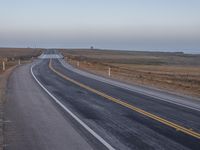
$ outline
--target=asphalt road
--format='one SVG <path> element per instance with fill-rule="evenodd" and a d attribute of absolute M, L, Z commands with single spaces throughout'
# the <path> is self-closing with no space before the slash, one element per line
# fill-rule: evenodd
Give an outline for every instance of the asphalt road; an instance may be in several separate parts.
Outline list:
<path fill-rule="evenodd" d="M 89 78 L 76 73 L 66 68 L 56 59 L 52 59 L 51 63 L 51 67 L 64 76 L 72 80 L 70 81 L 60 76 L 49 67 L 49 59 L 45 59 L 37 62 L 33 68 L 33 73 L 38 80 L 63 106 L 67 108 L 93 131 L 115 149 L 157 150 L 163 149 L 172 150 L 185 150 L 189 149 L 196 150 L 200 150 L 200 141 L 199 137 L 200 129 L 200 111 L 195 110 L 171 103 L 147 96 L 143 94 L 131 91 Z M 11 77 L 9 82 L 8 97 L 6 112 L 8 122 L 5 129 L 8 130 L 6 137 L 7 149 L 75 149 L 77 148 L 88 149 L 92 148 L 97 149 L 106 149 L 106 146 L 81 125 L 49 96 L 44 91 L 34 80 L 30 73 L 30 69 L 31 65 L 27 65 L 18 68 Z M 184 128 L 188 132 L 183 132 L 178 128 L 176 129 L 159 120 L 163 119 L 169 122 Z M 44 54 L 55 54 L 57 51 L 49 52 L 48 51 Z M 84 87 L 72 82 L 73 80 L 84 85 Z M 190 131 L 197 134 L 197 137 L 190 135 Z M 141 110 L 150 113 L 146 115 L 141 113 Z M 122 104 L 117 103 L 116 100 L 122 101 Z M 152 119 L 149 114 L 156 115 Z M 130 109 L 136 106 L 136 110 Z M 157 116 L 161 119 L 156 119 Z M 92 90 L 86 88 L 90 87 Z M 98 94 L 103 93 L 104 95 Z"/>
<path fill-rule="evenodd" d="M 48 95 L 40 88 L 31 75 L 30 70 L 31 64 L 26 65 L 18 67 L 13 73 L 10 77 L 8 84 L 7 95 L 7 99 L 6 103 L 4 107 L 4 121 L 5 119 L 4 128 L 4 149 L 7 150 L 64 150 L 68 149 L 72 150 L 93 149 L 84 137 L 74 129 L 73 125 L 72 125 L 67 117 L 61 113 L 59 109 L 52 104 Z"/>

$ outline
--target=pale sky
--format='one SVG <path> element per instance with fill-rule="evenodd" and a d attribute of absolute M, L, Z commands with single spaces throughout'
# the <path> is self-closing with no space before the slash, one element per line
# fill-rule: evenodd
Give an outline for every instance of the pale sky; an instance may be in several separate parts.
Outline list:
<path fill-rule="evenodd" d="M 39 47 L 78 48 L 87 48 L 91 46 L 99 48 L 138 50 L 157 50 L 195 52 L 200 52 L 200 0 L 0 0 L 0 47 Z"/>

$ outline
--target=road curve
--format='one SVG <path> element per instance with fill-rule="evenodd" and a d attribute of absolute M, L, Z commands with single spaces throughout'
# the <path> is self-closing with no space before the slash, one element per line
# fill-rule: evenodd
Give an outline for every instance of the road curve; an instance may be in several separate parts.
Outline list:
<path fill-rule="evenodd" d="M 7 149 L 85 149 L 114 149 L 157 150 L 163 149 L 178 150 L 199 150 L 200 144 L 200 111 L 165 101 L 146 95 L 122 88 L 81 75 L 68 69 L 57 59 L 45 59 L 36 61 L 33 65 L 32 70 L 33 75 L 43 88 L 40 88 L 30 73 L 31 64 L 17 68 L 9 80 L 8 91 L 8 99 L 5 109 L 7 122 L 5 127 L 6 131 L 6 136 Z M 57 51 L 46 51 L 41 58 L 50 58 L 44 54 L 56 55 Z M 45 93 L 44 88 L 49 94 Z"/>
<path fill-rule="evenodd" d="M 69 149 L 71 150 L 94 149 L 83 136 L 74 129 L 73 124 L 71 124 L 68 118 L 60 112 L 60 110 L 49 100 L 50 98 L 39 86 L 35 81 L 31 75 L 30 70 L 31 64 L 21 66 L 15 69 L 13 73 L 10 77 L 8 84 L 7 95 L 7 101 L 4 107 L 4 116 L 5 121 L 4 130 L 4 136 L 5 150 L 64 150 Z"/>
<path fill-rule="evenodd" d="M 180 128 L 175 129 L 170 126 L 149 117 L 143 114 L 139 113 L 121 105 L 114 103 L 107 98 L 83 87 L 79 86 L 55 73 L 52 69 L 49 68 L 49 60 L 43 60 L 40 64 L 35 66 L 33 70 L 34 73 L 38 79 L 48 90 L 51 93 L 64 105 L 68 108 L 92 129 L 106 141 L 112 145 L 116 149 L 199 149 L 200 143 L 199 137 L 200 125 L 199 111 L 197 111 L 186 108 L 137 93 L 132 92 L 92 79 L 80 75 L 64 68 L 58 60 L 54 59 L 52 62 L 52 67 L 60 73 L 65 76 L 98 91 L 102 92 L 116 99 L 122 99 L 124 102 L 148 112 L 177 125 L 185 129 L 189 132 L 195 133 L 197 137 L 191 135 L 186 132 L 179 131 Z"/>

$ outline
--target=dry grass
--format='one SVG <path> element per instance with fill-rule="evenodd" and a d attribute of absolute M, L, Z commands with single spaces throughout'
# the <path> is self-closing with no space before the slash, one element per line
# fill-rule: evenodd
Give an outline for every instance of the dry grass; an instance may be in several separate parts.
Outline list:
<path fill-rule="evenodd" d="M 18 59 L 18 58 L 25 59 L 30 59 L 31 57 L 35 57 L 39 55 L 41 53 L 42 49 L 38 49 L 26 48 L 0 48 L 0 58 L 5 58 L 5 57 L 9 58 L 13 58 Z"/>
<path fill-rule="evenodd" d="M 30 62 L 32 58 L 36 57 L 40 54 L 42 50 L 40 49 L 23 48 L 0 48 L 0 73 L 1 73 L 3 68 L 2 67 L 2 62 L 4 61 L 6 65 L 6 69 L 7 69 L 15 65 L 17 65 L 19 60 L 22 64 L 25 63 Z"/>
<path fill-rule="evenodd" d="M 69 56 L 72 58 L 77 59 L 102 63 L 106 63 L 129 64 L 149 65 L 183 65 L 196 66 L 200 66 L 200 55 L 194 55 L 184 54 L 180 52 L 174 53 L 150 52 L 130 51 L 126 51 L 100 50 L 93 50 L 81 49 L 79 50 L 61 50 L 65 56 Z"/>
<path fill-rule="evenodd" d="M 166 89 L 170 91 L 177 92 L 198 97 L 200 97 L 200 55 L 191 55 L 180 53 L 143 52 L 106 51 L 98 50 L 62 50 L 65 57 L 67 57 L 69 62 L 75 66 L 77 61 L 80 61 L 80 65 L 79 68 L 86 70 L 90 72 L 104 76 L 108 77 L 108 67 L 111 66 L 111 78 L 116 79 L 131 84 L 139 84 L 146 85 L 163 89 Z"/>

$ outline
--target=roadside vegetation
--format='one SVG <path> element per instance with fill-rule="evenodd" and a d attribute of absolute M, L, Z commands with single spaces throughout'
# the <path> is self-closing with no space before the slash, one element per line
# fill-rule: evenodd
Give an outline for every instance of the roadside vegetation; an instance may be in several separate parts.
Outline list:
<path fill-rule="evenodd" d="M 185 54 L 181 52 L 175 52 L 171 53 L 167 52 L 151 52 L 129 51 L 96 50 L 84 49 L 79 49 L 77 50 L 61 50 L 67 61 L 71 64 L 82 69 L 90 72 L 96 74 L 111 78 L 125 82 L 129 84 L 137 84 L 149 86 L 167 90 L 172 92 L 176 92 L 197 97 L 200 97 L 200 55 Z M 110 69 L 110 77 L 109 74 L 109 67 Z"/>
<path fill-rule="evenodd" d="M 36 57 L 40 54 L 42 50 L 40 49 L 24 48 L 0 48 L 0 74 L 3 70 L 3 61 L 5 64 L 5 70 L 7 70 L 7 69 L 20 63 L 21 64 L 29 62 L 33 59 L 32 58 Z"/>

